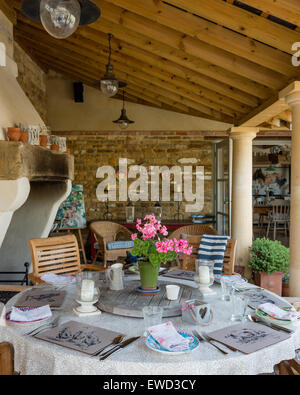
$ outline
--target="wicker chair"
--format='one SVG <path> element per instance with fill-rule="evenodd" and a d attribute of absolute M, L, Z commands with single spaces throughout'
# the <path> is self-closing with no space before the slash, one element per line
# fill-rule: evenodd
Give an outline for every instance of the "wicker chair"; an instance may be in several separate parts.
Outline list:
<path fill-rule="evenodd" d="M 131 233 L 128 229 L 121 225 L 117 223 L 106 221 L 95 221 L 90 226 L 91 231 L 93 232 L 98 243 L 98 248 L 92 263 L 94 265 L 99 255 L 101 255 L 103 260 L 104 267 L 106 267 L 108 261 L 116 261 L 120 257 L 126 257 L 127 253 L 131 249 L 123 249 L 107 250 L 107 242 L 111 242 L 121 238 L 124 240 L 131 240 Z"/>
<path fill-rule="evenodd" d="M 193 247 L 193 251 L 191 255 L 184 255 L 182 260 L 181 269 L 186 270 L 195 270 L 195 261 L 197 258 L 197 251 L 198 251 L 202 236 L 187 236 L 188 245 Z M 234 270 L 235 256 L 237 241 L 235 240 L 229 239 L 227 243 L 226 249 L 224 254 L 223 269 L 223 274 L 230 275 L 234 274 Z"/>
<path fill-rule="evenodd" d="M 170 239 L 174 239 L 172 238 L 180 239 L 182 234 L 193 235 L 201 235 L 206 234 L 217 235 L 218 233 L 215 229 L 208 225 L 204 224 L 192 224 L 194 225 L 189 225 L 181 227 L 176 230 L 167 237 Z"/>
<path fill-rule="evenodd" d="M 63 274 L 72 275 L 85 270 L 90 270 L 101 271 L 105 269 L 89 264 L 80 265 L 80 254 L 77 240 L 75 235 L 69 234 L 70 235 L 56 237 L 33 239 L 28 240 L 29 245 L 32 257 L 33 269 L 33 273 L 28 274 L 28 277 L 33 284 L 44 283 L 40 278 L 44 273 L 49 272 L 56 274 Z"/>
<path fill-rule="evenodd" d="M 11 375 L 18 374 L 14 372 L 14 350 L 13 345 L 7 342 L 3 342 L 1 343 L 0 344 L 0 375 Z"/>

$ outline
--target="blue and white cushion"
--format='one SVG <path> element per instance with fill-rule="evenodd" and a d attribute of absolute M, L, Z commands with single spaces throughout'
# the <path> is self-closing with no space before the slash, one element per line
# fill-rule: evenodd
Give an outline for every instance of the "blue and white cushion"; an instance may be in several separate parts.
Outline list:
<path fill-rule="evenodd" d="M 133 248 L 134 244 L 134 242 L 130 240 L 131 241 L 121 241 L 107 242 L 107 248 L 108 250 L 125 249 Z"/>
<path fill-rule="evenodd" d="M 224 255 L 226 249 L 227 243 L 230 238 L 229 236 L 211 235 L 204 234 L 202 237 L 198 251 L 198 259 L 203 260 L 210 261 L 214 263 L 214 275 L 220 275 L 222 274 Z"/>

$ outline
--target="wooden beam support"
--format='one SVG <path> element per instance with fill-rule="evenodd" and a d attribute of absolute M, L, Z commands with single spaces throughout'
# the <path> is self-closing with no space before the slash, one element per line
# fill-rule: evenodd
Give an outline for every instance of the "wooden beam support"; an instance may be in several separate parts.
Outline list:
<path fill-rule="evenodd" d="M 0 0 L 0 9 L 4 14 L 10 21 L 14 26 L 17 22 L 16 14 L 12 7 L 9 6 L 6 0 Z"/>
<path fill-rule="evenodd" d="M 257 40 L 270 46 L 279 49 L 284 52 L 291 54 L 293 54 L 292 47 L 292 43 L 300 41 L 300 33 L 287 28 L 262 17 L 254 14 L 221 0 L 197 0 L 171 0 L 173 4 L 187 11 L 230 29 Z"/>
<path fill-rule="evenodd" d="M 291 56 L 254 40 L 191 14 L 178 9 L 161 1 L 146 0 L 134 2 L 130 0 L 105 0 L 111 3 L 144 17 L 148 18 L 155 22 L 187 35 L 194 39 L 184 38 L 181 41 L 181 45 L 186 48 L 188 47 L 195 48 L 201 47 L 202 53 L 205 52 L 206 60 L 215 62 L 218 52 L 222 60 L 221 66 L 224 67 L 224 63 L 228 59 L 229 68 L 231 71 L 233 62 L 239 70 L 241 65 L 255 69 L 258 73 L 260 69 L 263 75 L 266 75 L 264 67 L 285 75 L 296 75 L 295 69 L 291 63 Z M 247 60 L 247 62 L 241 62 L 241 57 Z M 213 55 L 210 59 L 211 51 L 215 51 Z M 156 24 L 152 29 L 156 30 Z M 261 80 L 265 84 L 266 80 Z M 256 79 L 258 83 L 260 79 Z"/>

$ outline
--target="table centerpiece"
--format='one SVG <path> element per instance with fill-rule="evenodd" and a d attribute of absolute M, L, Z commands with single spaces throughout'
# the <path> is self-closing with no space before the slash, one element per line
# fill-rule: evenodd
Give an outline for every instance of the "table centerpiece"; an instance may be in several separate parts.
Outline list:
<path fill-rule="evenodd" d="M 157 285 L 159 269 L 161 264 L 165 264 L 176 259 L 179 253 L 188 254 L 189 256 L 192 252 L 192 247 L 189 247 L 187 240 L 167 239 L 168 233 L 166 226 L 163 226 L 160 221 L 157 220 L 154 214 L 147 214 L 143 220 L 139 219 L 137 221 L 136 228 L 139 232 L 132 235 L 132 239 L 134 242 L 134 246 L 131 252 L 132 255 L 138 257 L 138 262 L 141 281 L 141 287 L 137 290 L 142 293 L 151 294 L 158 293 L 159 289 Z"/>

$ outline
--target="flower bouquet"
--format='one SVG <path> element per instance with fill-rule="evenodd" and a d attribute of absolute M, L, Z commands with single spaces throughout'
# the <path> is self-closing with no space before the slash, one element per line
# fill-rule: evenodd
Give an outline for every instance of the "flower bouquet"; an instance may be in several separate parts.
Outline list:
<path fill-rule="evenodd" d="M 132 235 L 132 239 L 134 242 L 134 246 L 131 252 L 132 255 L 138 257 L 138 262 L 140 271 L 141 283 L 141 288 L 146 291 L 157 290 L 157 283 L 160 264 L 169 262 L 176 259 L 179 253 L 191 255 L 193 248 L 188 246 L 187 240 L 167 239 L 168 233 L 166 226 L 161 225 L 160 221 L 157 221 L 156 216 L 152 214 L 150 215 L 146 215 L 143 221 L 140 219 L 137 220 L 136 228 L 138 232 Z"/>

